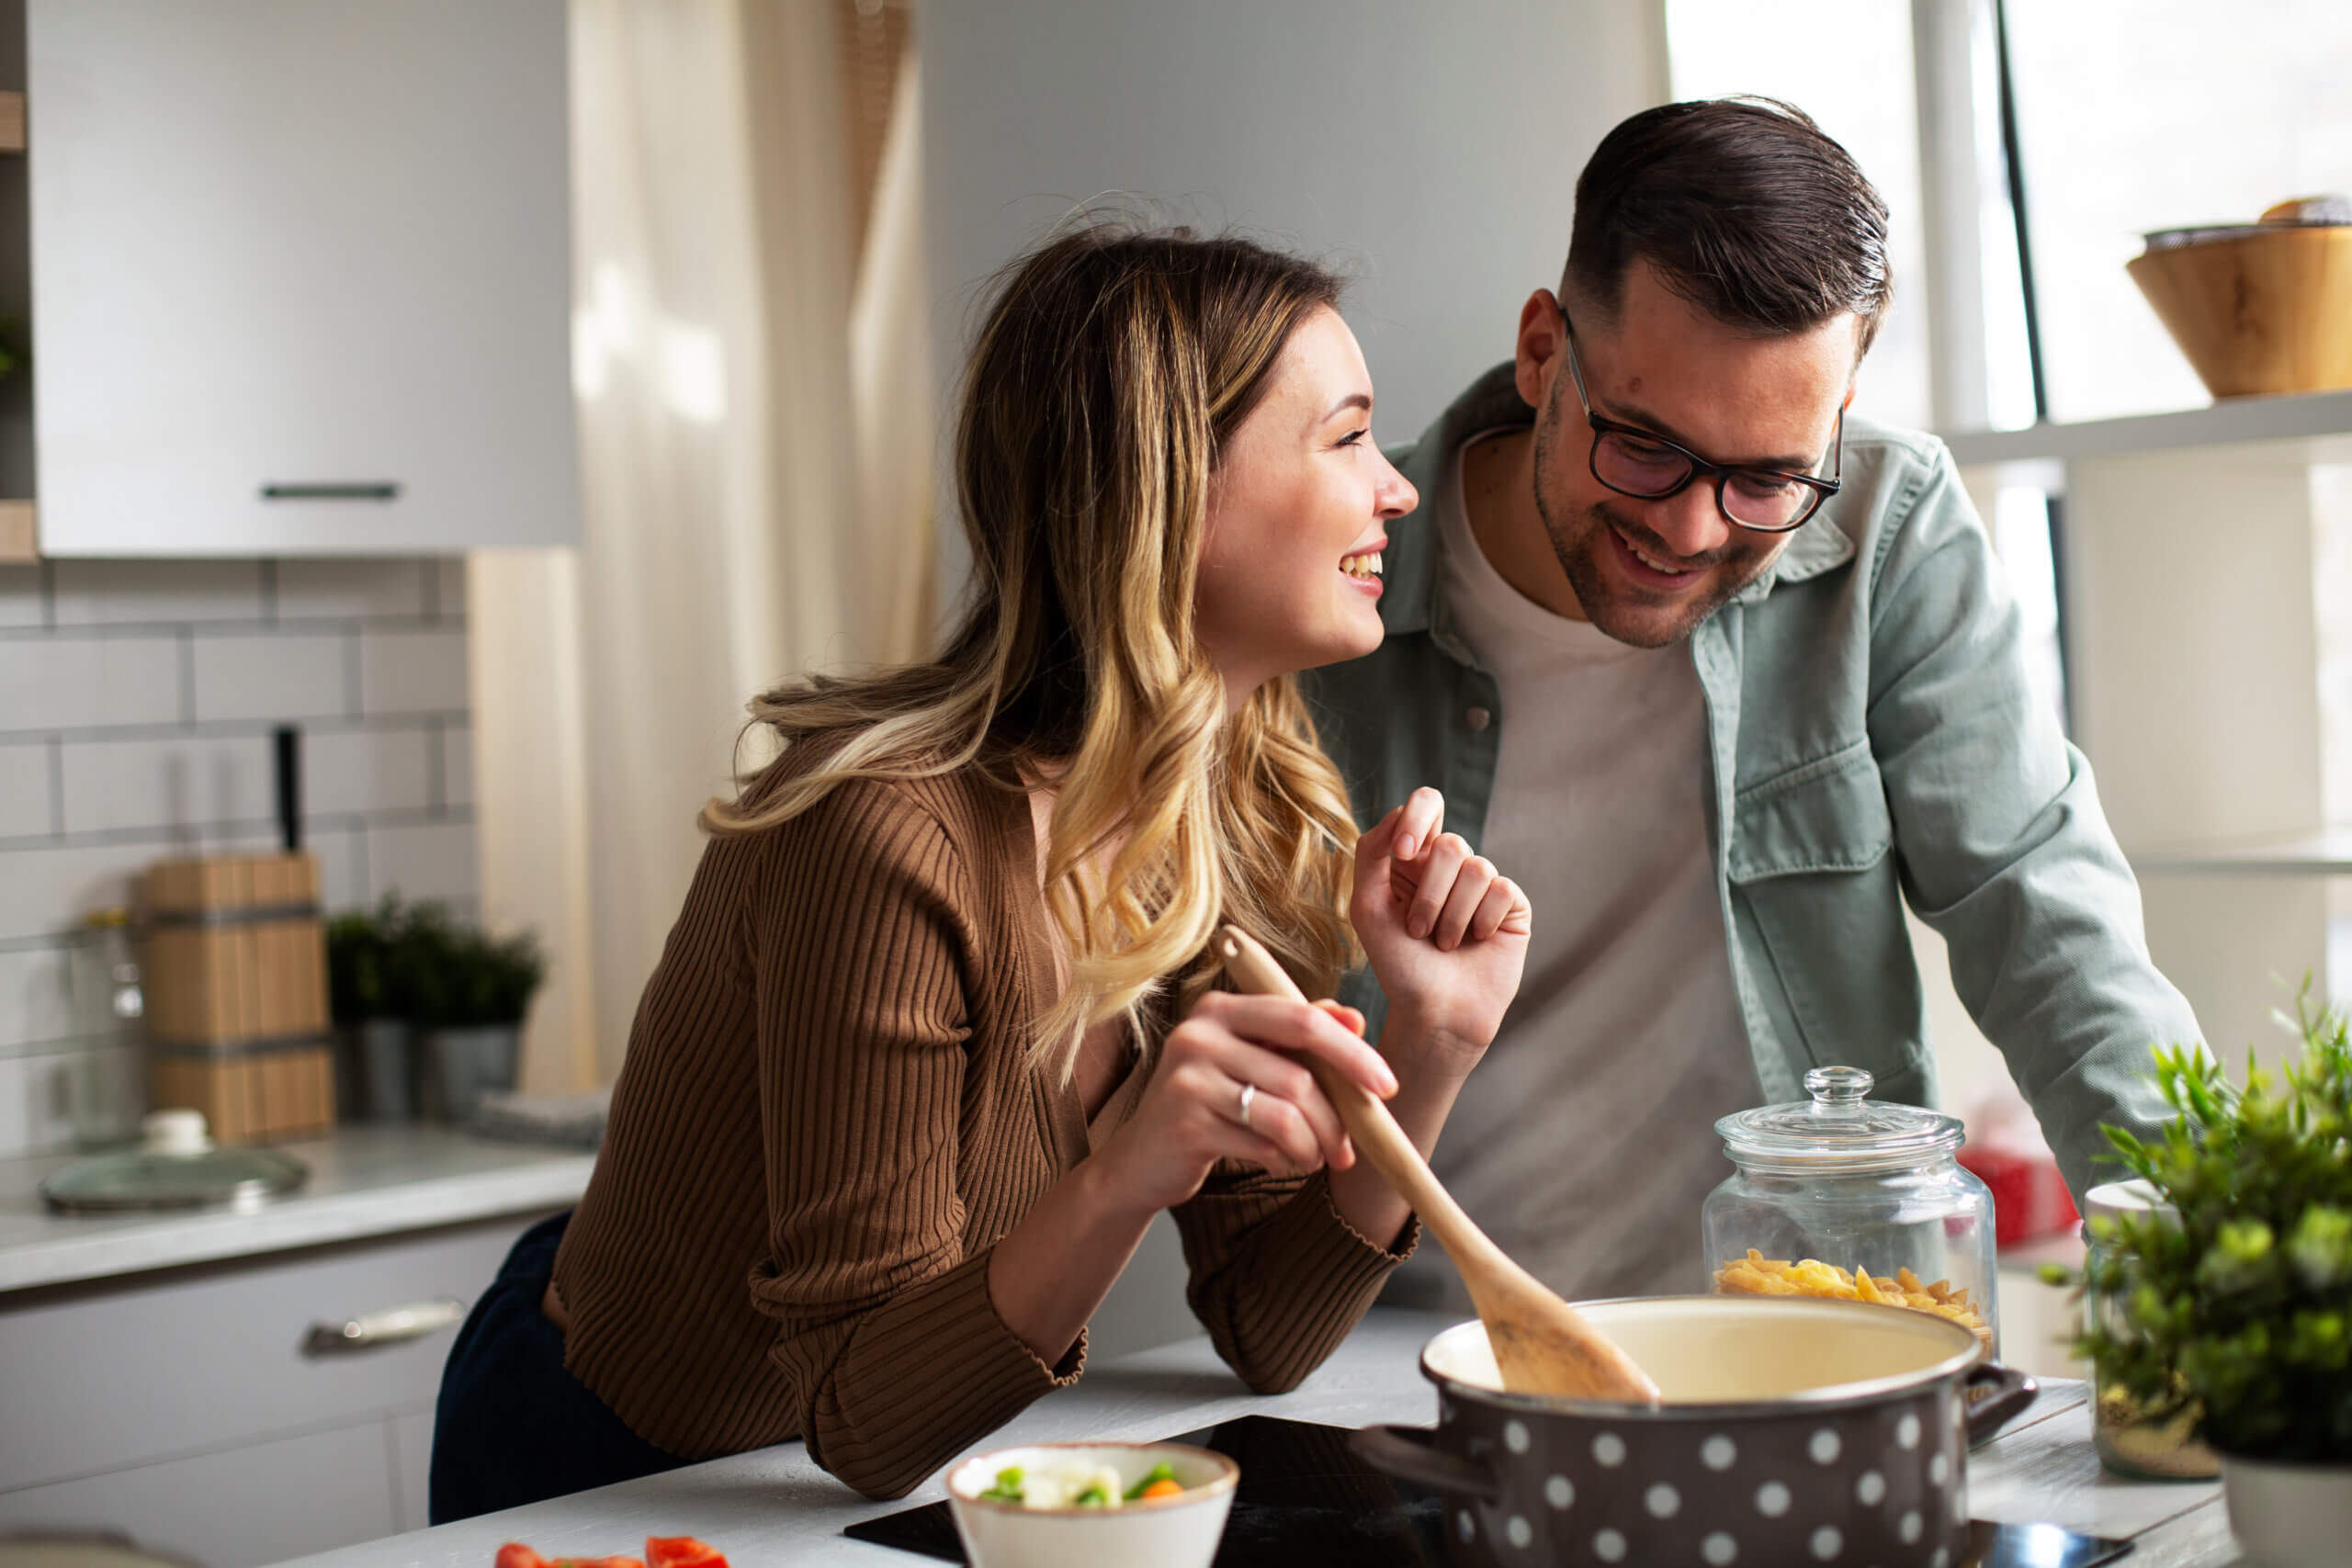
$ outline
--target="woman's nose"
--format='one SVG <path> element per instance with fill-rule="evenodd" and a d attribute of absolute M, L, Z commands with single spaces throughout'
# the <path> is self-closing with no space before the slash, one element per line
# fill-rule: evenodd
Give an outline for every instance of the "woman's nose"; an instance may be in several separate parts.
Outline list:
<path fill-rule="evenodd" d="M 1382 463 L 1386 476 L 1375 492 L 1376 514 L 1384 519 L 1391 519 L 1409 513 L 1418 506 L 1419 499 L 1417 490 L 1383 455 Z"/>

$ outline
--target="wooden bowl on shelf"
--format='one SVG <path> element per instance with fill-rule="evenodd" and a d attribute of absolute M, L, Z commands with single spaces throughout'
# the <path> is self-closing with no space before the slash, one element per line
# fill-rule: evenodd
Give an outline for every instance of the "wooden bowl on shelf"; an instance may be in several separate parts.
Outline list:
<path fill-rule="evenodd" d="M 2352 387 L 2352 224 L 2255 224 L 2209 231 L 2174 244 L 2152 234 L 2148 250 L 2127 264 L 2127 269 L 2213 397 L 2291 393 Z"/>

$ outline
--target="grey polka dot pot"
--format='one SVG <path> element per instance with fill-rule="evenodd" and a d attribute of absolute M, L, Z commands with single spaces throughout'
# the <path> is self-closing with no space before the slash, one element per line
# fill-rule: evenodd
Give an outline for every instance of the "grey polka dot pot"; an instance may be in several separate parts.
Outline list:
<path fill-rule="evenodd" d="M 1951 1568 L 1963 1561 L 1968 1534 L 1964 1455 L 2035 1397 L 2032 1379 L 1987 1362 L 1970 1330 L 1931 1314 L 1882 1305 L 1798 1298 L 1700 1296 L 1579 1303 L 1661 1386 L 1660 1407 L 1564 1400 L 1505 1393 L 1481 1324 L 1464 1323 L 1426 1345 L 1420 1369 L 1440 1391 L 1436 1428 L 1368 1427 L 1354 1436 L 1355 1450 L 1374 1465 L 1443 1495 L 1449 1561 L 1461 1566 L 1662 1563 L 1785 1565 L 1820 1562 Z"/>

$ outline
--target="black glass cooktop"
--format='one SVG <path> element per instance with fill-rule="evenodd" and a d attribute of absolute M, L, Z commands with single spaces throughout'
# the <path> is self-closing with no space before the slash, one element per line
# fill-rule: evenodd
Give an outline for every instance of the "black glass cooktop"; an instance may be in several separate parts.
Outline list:
<path fill-rule="evenodd" d="M 1238 1487 L 1214 1568 L 1440 1568 L 1445 1562 L 1439 1496 L 1373 1469 L 1348 1448 L 1351 1429 L 1251 1415 L 1215 1427 L 1172 1435 L 1168 1440 L 1209 1448 L 1232 1457 L 1241 1468 Z M 2050 1526 L 1995 1526 L 1977 1520 L 1972 1524 L 1972 1554 L 1962 1568 L 2091 1568 L 2131 1551 L 2130 1543 L 2082 1535 Z M 901 1511 L 845 1528 L 852 1538 L 951 1562 L 967 1562 L 945 1501 Z"/>

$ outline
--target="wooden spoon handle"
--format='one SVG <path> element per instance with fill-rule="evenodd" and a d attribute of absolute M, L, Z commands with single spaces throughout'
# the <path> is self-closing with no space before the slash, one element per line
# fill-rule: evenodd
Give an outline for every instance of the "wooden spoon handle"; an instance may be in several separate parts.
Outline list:
<path fill-rule="evenodd" d="M 1459 1266 L 1479 1262 L 1515 1267 L 1454 1201 L 1383 1101 L 1326 1061 L 1308 1053 L 1298 1055 L 1334 1106 L 1355 1145 L 1412 1208 Z M 1308 1000 L 1261 944 L 1236 926 L 1222 927 L 1215 946 L 1227 971 L 1244 992 Z"/>

